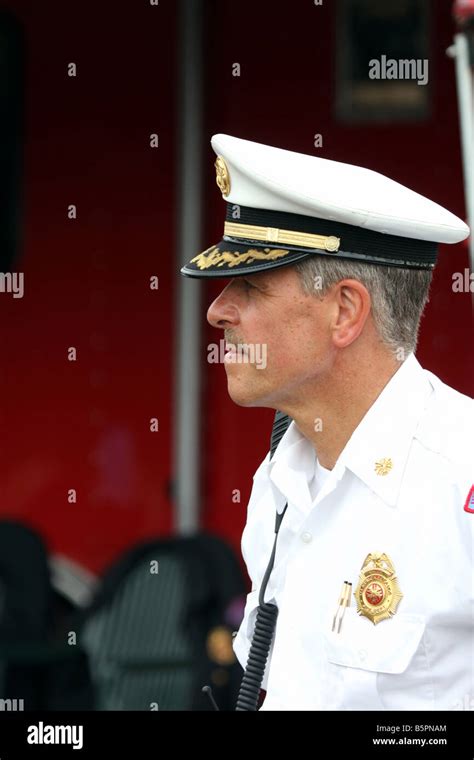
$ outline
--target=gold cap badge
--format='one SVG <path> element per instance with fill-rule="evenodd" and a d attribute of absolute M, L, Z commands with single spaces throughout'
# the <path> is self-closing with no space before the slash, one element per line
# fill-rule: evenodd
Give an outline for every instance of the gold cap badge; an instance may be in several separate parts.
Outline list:
<path fill-rule="evenodd" d="M 388 555 L 379 553 L 369 553 L 366 558 L 360 573 L 358 585 L 354 593 L 357 603 L 357 610 L 359 614 L 366 617 L 375 624 L 394 615 L 398 605 L 403 596 L 399 588 L 394 567 Z"/>
<path fill-rule="evenodd" d="M 224 198 L 230 194 L 230 175 L 226 164 L 223 158 L 219 155 L 216 159 L 215 163 L 216 175 L 216 182 Z"/>

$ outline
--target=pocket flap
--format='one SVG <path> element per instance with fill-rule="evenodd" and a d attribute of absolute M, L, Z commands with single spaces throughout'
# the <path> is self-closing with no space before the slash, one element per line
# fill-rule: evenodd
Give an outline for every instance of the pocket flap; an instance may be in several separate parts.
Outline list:
<path fill-rule="evenodd" d="M 423 616 L 398 613 L 394 617 L 381 621 L 375 626 L 369 619 L 359 615 L 355 608 L 348 608 L 345 613 L 340 634 L 329 632 L 325 637 L 326 654 L 331 663 L 372 671 L 395 674 L 405 672 L 419 645 L 425 629 L 425 621 Z"/>

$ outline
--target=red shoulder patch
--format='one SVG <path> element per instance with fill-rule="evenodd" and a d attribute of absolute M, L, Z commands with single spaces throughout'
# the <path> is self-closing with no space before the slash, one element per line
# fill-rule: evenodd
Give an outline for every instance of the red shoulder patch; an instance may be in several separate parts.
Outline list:
<path fill-rule="evenodd" d="M 466 500 L 466 502 L 464 506 L 464 511 L 471 513 L 474 513 L 474 485 L 472 485 Z"/>

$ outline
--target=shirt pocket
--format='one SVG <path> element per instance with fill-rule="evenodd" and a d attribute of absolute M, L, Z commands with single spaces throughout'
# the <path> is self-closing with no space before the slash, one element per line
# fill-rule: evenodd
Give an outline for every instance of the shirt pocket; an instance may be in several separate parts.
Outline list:
<path fill-rule="evenodd" d="M 354 607 L 345 611 L 340 634 L 331 632 L 325 637 L 326 653 L 329 661 L 336 664 L 378 672 L 396 674 L 403 673 L 407 668 L 421 641 L 425 628 L 424 616 L 400 613 L 375 625 L 367 618 L 359 615 Z"/>
<path fill-rule="evenodd" d="M 425 694 L 429 676 L 428 664 L 424 649 L 421 645 L 426 624 L 425 618 L 419 614 L 399 613 L 374 625 L 368 618 L 359 615 L 354 607 L 345 610 L 340 634 L 330 631 L 325 634 L 324 641 L 327 664 L 326 672 L 328 692 L 328 698 L 338 705 L 332 709 L 416 709 L 415 705 L 418 695 Z M 404 704 L 414 699 L 410 707 L 401 707 L 402 694 L 406 697 Z M 419 703 L 417 707 L 422 708 L 430 705 Z"/>

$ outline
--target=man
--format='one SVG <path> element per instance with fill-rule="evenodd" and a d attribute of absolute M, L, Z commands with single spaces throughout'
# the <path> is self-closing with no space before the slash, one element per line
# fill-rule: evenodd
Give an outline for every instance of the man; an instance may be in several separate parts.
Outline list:
<path fill-rule="evenodd" d="M 181 271 L 188 276 L 231 278 L 207 312 L 211 325 L 223 330 L 228 348 L 225 364 L 230 397 L 239 405 L 271 407 L 293 419 L 272 458 L 268 455 L 256 472 L 241 547 L 252 583 L 243 621 L 233 644 L 243 668 L 247 666 L 262 583 L 265 603 L 277 605 L 278 617 L 263 681 L 266 697 L 261 709 L 360 710 L 474 709 L 473 544 L 474 503 L 473 402 L 421 368 L 414 355 L 420 319 L 426 302 L 439 242 L 453 244 L 469 236 L 467 225 L 440 206 L 375 172 L 217 134 L 213 139 L 218 184 L 228 205 L 223 241 L 192 259 Z M 263 580 L 275 538 L 275 513 L 283 514 L 271 575 Z M 265 347 L 265 362 L 256 363 L 257 347 Z"/>

